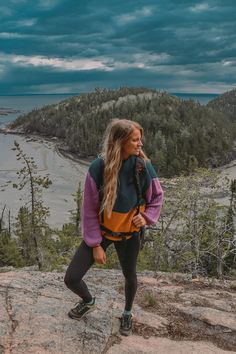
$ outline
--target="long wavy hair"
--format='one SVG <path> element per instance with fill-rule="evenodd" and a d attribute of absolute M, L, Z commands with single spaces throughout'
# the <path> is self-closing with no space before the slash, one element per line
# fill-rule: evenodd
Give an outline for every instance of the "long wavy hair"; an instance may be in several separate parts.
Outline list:
<path fill-rule="evenodd" d="M 101 154 L 100 156 L 104 159 L 103 193 L 103 197 L 100 210 L 100 213 L 106 209 L 107 216 L 110 217 L 114 206 L 117 195 L 118 174 L 122 164 L 122 147 L 128 140 L 133 131 L 136 129 L 140 130 L 141 136 L 143 138 L 143 128 L 136 122 L 130 120 L 124 119 L 113 119 L 109 124 L 105 132 L 104 141 Z M 141 148 L 139 156 L 144 159 L 148 159 L 144 152 L 143 152 Z"/>

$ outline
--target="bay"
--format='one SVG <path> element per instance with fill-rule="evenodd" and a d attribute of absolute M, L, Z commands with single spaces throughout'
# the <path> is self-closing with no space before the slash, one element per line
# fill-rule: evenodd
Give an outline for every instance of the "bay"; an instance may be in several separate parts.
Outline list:
<path fill-rule="evenodd" d="M 12 184 L 17 182 L 17 177 L 16 172 L 21 167 L 20 163 L 16 160 L 16 154 L 11 150 L 14 146 L 14 139 L 20 144 L 26 154 L 33 157 L 39 168 L 40 174 L 45 175 L 47 172 L 53 183 L 48 190 L 44 190 L 43 195 L 43 200 L 46 206 L 50 208 L 50 215 L 48 219 L 49 224 L 53 227 L 60 227 L 70 220 L 70 210 L 76 209 L 72 194 L 76 191 L 79 182 L 83 183 L 87 168 L 80 166 L 76 163 L 59 155 L 56 149 L 56 145 L 40 138 L 36 141 L 30 141 L 22 136 L 0 134 L 0 212 L 6 204 L 6 215 L 10 210 L 11 216 L 11 221 L 14 222 L 20 206 L 25 205 L 29 199 L 29 195 L 24 191 L 18 191 L 12 188 Z M 0 96 L 0 109 L 10 109 L 20 111 L 20 113 L 14 113 L 0 116 L 0 127 L 14 120 L 20 115 L 29 112 L 34 109 L 59 102 L 73 96 L 73 94 L 61 94 L 57 95 L 28 95 L 6 96 Z"/>
<path fill-rule="evenodd" d="M 65 223 L 70 221 L 70 210 L 75 210 L 76 207 L 73 195 L 76 191 L 80 181 L 83 187 L 85 177 L 87 170 L 87 166 L 75 162 L 60 155 L 56 148 L 56 144 L 43 139 L 29 140 L 22 136 L 0 134 L 0 212 L 6 204 L 6 208 L 5 217 L 10 210 L 11 216 L 11 221 L 14 222 L 19 208 L 24 205 L 29 205 L 30 197 L 28 187 L 21 191 L 12 188 L 12 184 L 18 182 L 16 171 L 23 165 L 16 159 L 16 152 L 11 150 L 14 146 L 14 139 L 18 142 L 23 150 L 28 156 L 33 157 L 38 166 L 38 173 L 44 177 L 47 173 L 53 184 L 47 189 L 43 189 L 43 199 L 45 206 L 50 207 L 50 215 L 47 222 L 53 227 L 60 227 Z"/>
<path fill-rule="evenodd" d="M 4 108 L 5 109 L 13 109 L 21 112 L 19 113 L 13 113 L 6 115 L 0 115 L 0 126 L 16 119 L 20 115 L 31 111 L 36 108 L 40 108 L 47 105 L 55 104 L 72 96 L 75 96 L 72 94 L 62 94 L 58 95 L 28 95 L 6 96 L 0 96 L 0 110 Z"/>

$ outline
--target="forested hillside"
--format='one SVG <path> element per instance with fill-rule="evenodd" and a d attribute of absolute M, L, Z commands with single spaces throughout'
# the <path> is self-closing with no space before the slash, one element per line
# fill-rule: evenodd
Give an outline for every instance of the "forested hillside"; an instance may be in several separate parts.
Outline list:
<path fill-rule="evenodd" d="M 164 92 L 142 88 L 123 88 L 116 90 L 98 89 L 91 93 L 78 96 L 63 101 L 59 104 L 47 106 L 20 117 L 13 123 L 12 128 L 21 128 L 25 133 L 38 134 L 49 137 L 57 137 L 64 142 L 70 151 L 83 158 L 96 156 L 100 150 L 100 145 L 104 131 L 110 119 L 115 118 L 125 118 L 135 120 L 143 126 L 145 131 L 145 151 L 161 175 L 169 177 L 193 170 L 197 166 L 221 165 L 232 159 L 233 141 L 236 135 L 236 131 L 234 125 L 225 113 L 203 106 L 191 100 L 185 101 Z"/>
<path fill-rule="evenodd" d="M 210 101 L 207 105 L 207 106 L 217 110 L 221 111 L 225 113 L 235 122 L 236 122 L 236 89 L 235 89 L 221 95 L 218 97 Z"/>

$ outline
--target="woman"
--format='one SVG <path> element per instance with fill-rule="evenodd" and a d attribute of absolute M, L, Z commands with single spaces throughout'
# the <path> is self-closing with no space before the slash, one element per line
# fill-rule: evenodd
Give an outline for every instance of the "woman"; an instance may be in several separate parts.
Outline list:
<path fill-rule="evenodd" d="M 106 249 L 110 244 L 114 244 L 125 279 L 125 307 L 121 318 L 120 333 L 124 335 L 129 335 L 132 329 L 132 316 L 131 311 L 137 287 L 136 264 L 140 246 L 140 230 L 143 226 L 155 223 L 159 217 L 163 196 L 163 192 L 154 169 L 142 150 L 143 128 L 135 121 L 114 119 L 110 123 L 107 128 L 101 156 L 92 162 L 86 177 L 82 210 L 82 224 L 83 240 L 68 268 L 65 277 L 66 286 L 82 299 L 68 314 L 71 318 L 79 320 L 86 314 L 95 309 L 95 301 L 82 278 L 94 262 L 100 264 L 106 264 Z M 141 160 L 143 167 L 139 165 L 138 177 L 142 200 L 138 196 L 134 175 L 137 168 L 137 160 Z"/>

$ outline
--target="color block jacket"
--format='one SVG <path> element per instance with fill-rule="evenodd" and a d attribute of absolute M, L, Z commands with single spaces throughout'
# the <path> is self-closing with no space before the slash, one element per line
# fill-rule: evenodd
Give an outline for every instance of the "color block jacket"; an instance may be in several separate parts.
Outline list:
<path fill-rule="evenodd" d="M 103 162 L 101 158 L 95 159 L 90 166 L 86 178 L 84 192 L 84 196 L 82 208 L 82 225 L 83 239 L 88 246 L 92 247 L 101 243 L 103 236 L 113 240 L 117 238 L 103 232 L 100 228 L 101 222 L 108 229 L 114 232 L 131 232 L 140 230 L 132 223 L 133 216 L 137 213 L 137 207 L 139 203 L 136 188 L 134 181 L 134 172 L 136 160 L 136 156 L 130 156 L 128 159 L 123 161 L 118 177 L 117 197 L 113 209 L 111 218 L 107 217 L 106 209 L 101 220 L 100 205 L 100 192 L 103 182 Z M 140 209 L 141 214 L 145 218 L 147 225 L 156 223 L 160 215 L 161 206 L 163 201 L 163 191 L 154 169 L 152 165 L 149 161 L 145 161 L 145 167 L 140 173 L 139 178 L 142 190 L 142 197 Z"/>

